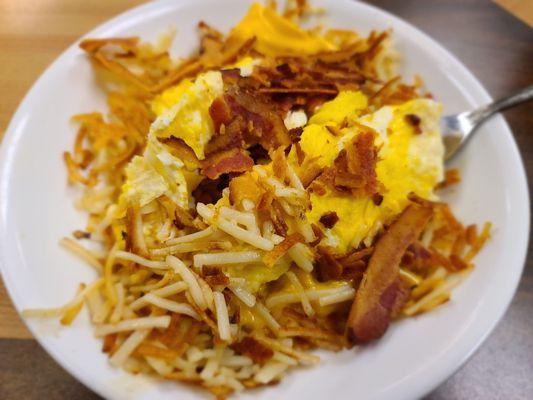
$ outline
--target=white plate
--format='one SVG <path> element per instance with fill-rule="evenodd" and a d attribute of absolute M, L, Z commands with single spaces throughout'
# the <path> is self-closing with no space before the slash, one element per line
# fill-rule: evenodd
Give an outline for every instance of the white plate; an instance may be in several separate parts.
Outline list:
<path fill-rule="evenodd" d="M 502 117 L 496 117 L 487 123 L 454 162 L 462 171 L 463 183 L 447 198 L 462 221 L 481 223 L 489 219 L 494 225 L 494 236 L 476 259 L 477 267 L 470 277 L 454 291 L 452 301 L 430 314 L 393 324 L 383 339 L 370 346 L 337 354 L 322 354 L 323 362 L 317 368 L 292 372 L 280 385 L 243 394 L 242 399 L 303 398 L 409 399 L 422 396 L 452 374 L 472 353 L 495 326 L 511 300 L 521 273 L 528 240 L 529 202 L 524 168 L 510 131 Z M 57 306 L 71 299 L 80 281 L 88 282 L 95 278 L 92 271 L 58 247 L 58 239 L 85 225 L 85 216 L 73 209 L 74 190 L 68 188 L 61 153 L 72 145 L 76 128 L 68 121 L 71 115 L 96 109 L 105 110 L 105 99 L 95 84 L 90 62 L 74 44 L 42 75 L 21 104 L 9 126 L 3 143 L 0 161 L 0 258 L 4 281 L 17 309 Z M 404 62 L 404 77 L 419 73 L 449 114 L 487 103 L 490 97 L 473 75 L 457 60 L 429 37 L 396 17 L 364 4 L 341 0 L 317 1 L 328 10 L 327 25 L 366 31 L 393 27 Z M 199 392 L 174 382 L 164 382 L 126 374 L 110 367 L 98 341 L 93 338 L 86 313 L 69 328 L 59 329 L 56 321 L 28 321 L 29 327 L 44 348 L 68 371 L 93 390 L 106 398 L 156 399 L 195 399 Z M 179 27 L 175 50 L 185 56 L 197 46 L 195 25 L 200 18 L 226 32 L 245 12 L 250 1 L 172 0 L 149 3 L 120 15 L 87 35 L 91 37 L 136 35 L 153 40 L 166 27 Z"/>

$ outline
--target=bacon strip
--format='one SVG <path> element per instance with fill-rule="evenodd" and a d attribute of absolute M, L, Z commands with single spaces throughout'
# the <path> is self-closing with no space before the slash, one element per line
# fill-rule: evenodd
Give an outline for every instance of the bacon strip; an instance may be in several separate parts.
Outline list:
<path fill-rule="evenodd" d="M 203 163 L 202 170 L 202 174 L 211 179 L 217 179 L 221 174 L 233 172 L 244 172 L 250 170 L 253 166 L 254 162 L 249 156 L 245 154 L 243 150 L 236 148 L 232 148 L 232 149 L 219 152 L 207 158 Z"/>
<path fill-rule="evenodd" d="M 219 97 L 214 100 L 209 108 L 209 113 L 212 120 L 214 124 L 215 130 L 216 132 L 220 132 L 220 127 L 223 125 L 228 125 L 232 119 L 231 110 L 226 102 L 223 97 Z"/>
<path fill-rule="evenodd" d="M 410 204 L 378 241 L 353 303 L 347 323 L 348 336 L 354 343 L 364 343 L 381 337 L 387 329 L 393 312 L 402 296 L 403 292 L 399 282 L 399 265 L 402 257 L 410 244 L 414 243 L 420 235 L 433 214 L 433 207 L 429 205 Z"/>

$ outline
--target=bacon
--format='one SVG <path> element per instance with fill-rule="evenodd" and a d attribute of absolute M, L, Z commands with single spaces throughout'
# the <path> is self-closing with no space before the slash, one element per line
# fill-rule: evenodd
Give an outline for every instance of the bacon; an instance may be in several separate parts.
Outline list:
<path fill-rule="evenodd" d="M 220 125 L 221 133 L 213 136 L 213 138 L 206 144 L 205 151 L 208 156 L 216 153 L 233 148 L 243 148 L 247 147 L 245 137 L 247 130 L 247 125 L 243 118 L 238 116 L 227 125 Z"/>
<path fill-rule="evenodd" d="M 291 88 L 260 88 L 258 93 L 280 94 L 278 93 L 286 94 L 303 93 L 307 94 L 330 95 L 336 95 L 338 92 L 338 90 L 334 88 L 306 87 L 301 88 L 297 87 Z"/>
<path fill-rule="evenodd" d="M 245 172 L 249 170 L 253 167 L 253 160 L 240 149 L 236 148 L 232 148 L 209 156 L 202 164 L 202 174 L 211 179 L 217 179 L 221 174 L 233 172 Z"/>
<path fill-rule="evenodd" d="M 239 354 L 242 354 L 250 357 L 255 363 L 262 364 L 268 360 L 273 357 L 273 350 L 263 344 L 255 339 L 251 337 L 245 337 L 239 342 L 232 344 L 230 347 Z"/>
<path fill-rule="evenodd" d="M 212 120 L 215 128 L 215 132 L 220 132 L 221 125 L 228 125 L 231 121 L 232 117 L 231 110 L 226 102 L 223 97 L 217 97 L 212 103 L 209 109 L 209 113 Z"/>
<path fill-rule="evenodd" d="M 291 144 L 291 141 L 286 128 L 280 116 L 274 110 L 272 104 L 268 103 L 256 94 L 252 95 L 240 90 L 234 92 L 234 96 L 228 96 L 227 100 L 234 113 L 241 116 L 244 120 L 251 124 L 249 131 L 253 136 L 257 137 L 262 146 L 266 149 L 274 149 L 281 146 L 286 147 Z"/>
<path fill-rule="evenodd" d="M 291 129 L 288 131 L 289 137 L 292 143 L 295 144 L 299 144 L 297 143 L 301 140 L 301 136 L 303 132 L 303 127 L 298 127 Z"/>
<path fill-rule="evenodd" d="M 303 173 L 300 179 L 304 188 L 308 188 L 324 171 L 324 168 L 320 166 L 316 161 L 307 159 L 302 166 Z"/>
<path fill-rule="evenodd" d="M 361 132 L 347 144 L 345 149 L 341 150 L 334 162 L 333 166 L 324 168 L 319 177 L 311 178 L 317 180 L 316 184 L 321 183 L 341 195 L 349 193 L 353 196 L 367 195 L 371 197 L 377 205 L 381 204 L 382 198 L 378 191 L 381 185 L 377 179 L 376 166 L 378 159 L 378 150 L 374 144 L 374 140 L 376 135 L 375 131 L 367 127 L 359 126 Z M 301 178 L 305 188 L 310 183 L 308 178 L 305 176 Z M 304 168 L 304 175 L 310 175 L 312 171 L 311 168 Z M 312 187 L 316 192 L 316 185 Z"/>
<path fill-rule="evenodd" d="M 399 265 L 402 258 L 409 245 L 416 241 L 433 214 L 433 208 L 429 205 L 410 204 L 399 217 L 380 238 L 370 259 L 369 264 L 358 290 L 350 312 L 347 324 L 347 330 L 350 340 L 356 343 L 364 343 L 381 337 L 387 329 L 397 302 L 403 299 L 401 286 L 399 284 Z"/>
<path fill-rule="evenodd" d="M 293 144 L 293 145 L 295 149 L 295 153 L 297 158 L 298 165 L 302 165 L 302 164 L 304 161 L 305 157 L 305 153 L 301 147 L 300 143 L 298 142 L 297 142 Z"/>
<path fill-rule="evenodd" d="M 342 257 L 338 260 L 342 265 L 346 269 L 359 269 L 362 267 L 366 267 L 366 261 L 369 257 L 373 253 L 374 249 L 373 247 L 369 247 L 357 250 Z M 364 268 L 361 270 L 364 271 Z"/>
<path fill-rule="evenodd" d="M 338 222 L 339 218 L 335 211 L 331 211 L 322 215 L 319 220 L 322 225 L 326 228 L 330 229 L 334 227 L 334 225 Z"/>
<path fill-rule="evenodd" d="M 158 139 L 163 143 L 169 147 L 170 147 L 172 153 L 185 162 L 191 163 L 195 166 L 199 166 L 200 162 L 191 147 L 186 144 L 182 139 L 172 136 L 168 138 Z"/>
<path fill-rule="evenodd" d="M 355 137 L 351 143 L 347 146 L 346 159 L 348 172 L 359 175 L 364 183 L 364 189 L 367 194 L 372 195 L 377 191 L 377 175 L 376 171 L 377 155 L 377 150 L 374 145 L 375 133 L 372 131 L 367 131 L 365 130 Z"/>
<path fill-rule="evenodd" d="M 309 243 L 310 246 L 313 247 L 317 246 L 325 236 L 321 228 L 317 225 L 313 223 L 312 222 L 311 227 L 316 237 L 316 239 L 312 242 Z"/>
<path fill-rule="evenodd" d="M 284 182 L 288 174 L 288 166 L 283 147 L 280 147 L 270 152 L 270 156 L 272 161 L 272 165 L 274 176 L 282 182 Z"/>

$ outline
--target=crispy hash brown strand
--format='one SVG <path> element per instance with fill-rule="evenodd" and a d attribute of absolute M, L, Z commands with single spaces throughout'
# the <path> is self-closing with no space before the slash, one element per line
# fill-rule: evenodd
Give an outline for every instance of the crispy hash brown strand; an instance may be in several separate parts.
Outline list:
<path fill-rule="evenodd" d="M 367 238 L 339 251 L 335 237 L 348 220 L 351 229 L 368 222 L 346 215 L 345 200 L 352 211 L 365 202 L 363 209 L 386 211 L 390 192 L 379 172 L 383 132 L 359 122 L 362 117 L 426 98 L 419 78 L 410 86 L 393 74 L 394 55 L 389 31 L 371 32 L 366 38 L 346 30 L 307 31 L 291 24 L 314 10 L 304 0 L 292 1 L 283 18 L 268 8 L 251 8 L 283 32 L 282 49 L 288 32 L 296 30 L 298 52 L 262 54 L 261 31 L 240 39 L 234 30 L 226 36 L 201 21 L 199 52 L 179 63 L 169 56 L 170 36 L 151 46 L 135 38 L 86 39 L 79 44 L 91 60 L 108 96 L 108 115 L 89 113 L 72 117 L 79 127 L 71 151 L 63 154 L 70 184 L 77 184 L 84 191 L 76 206 L 89 214 L 87 226 L 73 233 L 76 240 L 65 238 L 59 243 L 92 267 L 100 277 L 93 283 L 80 285 L 71 301 L 59 308 L 26 310 L 25 317 L 57 317 L 63 325 L 70 325 L 86 304 L 97 337 L 103 338 L 102 352 L 108 354 L 111 365 L 136 373 L 145 373 L 205 388 L 220 399 L 236 391 L 278 383 L 289 368 L 315 364 L 320 360 L 310 352 L 317 348 L 337 351 L 381 337 L 393 319 L 427 312 L 449 300 L 450 291 L 473 266 L 472 259 L 490 236 L 490 223 L 480 230 L 474 225 L 462 226 L 447 205 L 403 193 L 403 206 L 374 225 Z M 332 121 L 313 120 L 328 104 L 347 92 L 360 94 L 365 101 L 347 117 L 334 110 Z M 396 120 L 414 132 L 417 140 L 427 140 L 427 121 L 417 109 Z M 188 135 L 203 117 L 207 125 L 200 152 Z M 178 129 L 168 121 L 179 104 L 187 103 L 183 119 L 192 118 Z M 461 180 L 457 171 L 449 171 L 439 187 L 446 187 Z M 204 85 L 196 99 L 197 82 L 214 72 L 216 78 Z M 171 134 L 157 136 L 160 121 L 169 122 Z M 329 162 L 321 160 L 332 142 L 337 150 Z M 322 208 L 311 200 L 314 195 L 331 201 Z M 302 51 L 309 40 L 318 48 L 315 52 Z M 153 105 L 158 101 L 166 104 L 163 111 Z M 394 142 L 397 132 L 384 132 Z M 323 135 L 329 141 L 313 143 Z M 315 221 L 308 216 L 318 209 Z M 208 104 L 199 105 L 209 93 Z"/>

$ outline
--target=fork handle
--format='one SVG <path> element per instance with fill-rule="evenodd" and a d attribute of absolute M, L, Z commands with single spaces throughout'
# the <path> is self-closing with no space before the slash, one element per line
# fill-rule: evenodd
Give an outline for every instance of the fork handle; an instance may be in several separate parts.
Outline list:
<path fill-rule="evenodd" d="M 533 85 L 531 85 L 511 95 L 488 104 L 477 109 L 471 112 L 470 116 L 475 126 L 495 113 L 509 108 L 527 101 L 533 99 Z"/>

